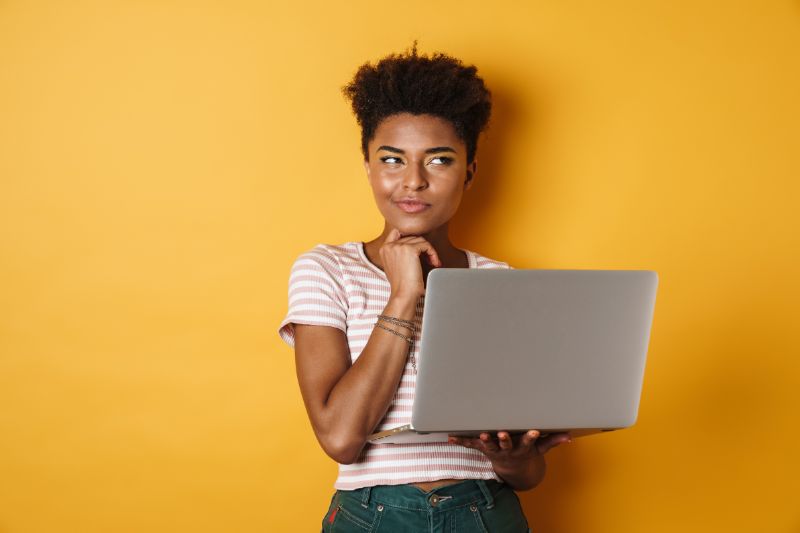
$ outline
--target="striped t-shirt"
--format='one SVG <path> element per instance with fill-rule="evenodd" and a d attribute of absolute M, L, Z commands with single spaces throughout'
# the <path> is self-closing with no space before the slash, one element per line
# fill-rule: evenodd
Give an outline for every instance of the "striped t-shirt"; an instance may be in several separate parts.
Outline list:
<path fill-rule="evenodd" d="M 352 362 L 356 361 L 372 333 L 378 314 L 382 313 L 390 297 L 390 285 L 385 273 L 367 259 L 361 242 L 348 242 L 337 246 L 320 244 L 302 255 L 295 261 L 290 274 L 288 312 L 279 329 L 280 337 L 294 348 L 294 324 L 322 325 L 338 328 L 346 334 Z M 378 485 L 392 485 L 448 479 L 499 479 L 493 470 L 490 461 L 481 452 L 445 442 L 432 443 L 386 444 L 366 444 L 357 461 L 348 465 L 341 464 L 334 488 L 346 490 Z M 409 357 L 397 391 L 384 418 L 375 431 L 382 431 L 410 423 L 416 379 Z M 510 268 L 508 264 L 487 258 L 465 249 L 469 268 Z M 424 301 L 422 296 L 416 306 L 416 322 L 421 324 Z M 419 361 L 419 334 L 418 330 L 413 347 L 415 358 Z"/>

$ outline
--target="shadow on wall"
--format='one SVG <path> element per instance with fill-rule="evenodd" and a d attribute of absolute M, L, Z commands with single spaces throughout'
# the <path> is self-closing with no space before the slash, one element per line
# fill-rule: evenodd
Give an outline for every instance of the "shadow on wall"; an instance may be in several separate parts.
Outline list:
<path fill-rule="evenodd" d="M 454 244 L 503 260 L 516 266 L 515 258 L 522 254 L 520 250 L 507 249 L 498 254 L 500 240 L 497 239 L 497 228 L 493 227 L 492 212 L 503 212 L 503 199 L 508 197 L 507 191 L 518 189 L 533 191 L 542 178 L 539 169 L 545 144 L 539 141 L 547 136 L 548 117 L 543 106 L 535 107 L 545 99 L 528 93 L 518 98 L 514 92 L 512 79 L 505 84 L 500 80 L 492 80 L 490 87 L 492 94 L 492 115 L 488 129 L 481 136 L 478 147 L 476 179 L 471 189 L 464 195 L 461 206 L 450 226 L 450 233 Z M 512 141 L 519 136 L 525 137 L 525 167 L 511 168 L 509 164 L 509 147 L 517 145 Z M 524 200 L 525 211 L 536 210 L 540 197 L 534 193 Z M 503 220 L 515 220 L 507 213 L 503 213 Z M 520 187 L 518 182 L 524 182 L 524 186 Z"/>

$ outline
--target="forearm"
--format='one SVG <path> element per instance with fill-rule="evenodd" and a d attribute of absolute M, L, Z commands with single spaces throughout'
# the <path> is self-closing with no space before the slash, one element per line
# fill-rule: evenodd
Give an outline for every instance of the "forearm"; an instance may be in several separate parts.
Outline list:
<path fill-rule="evenodd" d="M 406 366 L 410 345 L 400 337 L 375 327 L 367 343 L 356 361 L 333 387 L 323 410 L 329 439 L 336 442 L 339 462 L 352 462 L 363 447 L 367 437 L 382 420 L 393 399 Z M 413 321 L 417 300 L 409 298 L 390 298 L 382 314 Z M 387 325 L 409 337 L 412 332 L 395 326 Z"/>
<path fill-rule="evenodd" d="M 537 455 L 531 459 L 521 464 L 516 463 L 507 465 L 493 463 L 493 467 L 498 476 L 506 482 L 509 486 L 515 490 L 522 491 L 529 490 L 537 486 L 543 480 L 546 469 L 546 463 L 543 455 Z"/>

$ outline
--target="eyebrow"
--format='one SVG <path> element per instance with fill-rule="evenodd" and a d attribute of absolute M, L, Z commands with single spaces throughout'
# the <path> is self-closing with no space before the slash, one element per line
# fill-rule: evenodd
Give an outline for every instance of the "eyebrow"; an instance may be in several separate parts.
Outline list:
<path fill-rule="evenodd" d="M 443 152 L 448 152 L 457 153 L 455 149 L 451 147 L 447 146 L 439 146 L 426 149 L 425 152 L 427 154 Z M 382 145 L 376 149 L 376 152 L 383 150 L 399 154 L 405 154 L 405 151 L 399 148 L 394 147 L 386 145 Z"/>

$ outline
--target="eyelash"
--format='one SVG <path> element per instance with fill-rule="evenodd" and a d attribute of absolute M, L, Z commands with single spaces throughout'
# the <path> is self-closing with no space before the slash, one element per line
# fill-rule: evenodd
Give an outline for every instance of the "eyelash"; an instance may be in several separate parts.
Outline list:
<path fill-rule="evenodd" d="M 393 156 L 385 156 L 380 158 L 381 161 L 388 164 L 396 164 L 401 160 L 397 157 Z M 434 157 L 431 161 L 438 159 L 442 161 L 441 165 L 448 165 L 453 162 L 453 158 L 445 156 L 440 156 Z M 392 162 L 388 161 L 393 159 L 398 161 Z"/>

